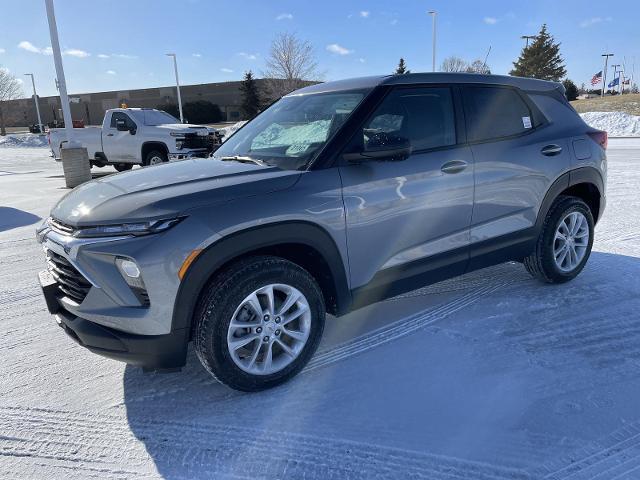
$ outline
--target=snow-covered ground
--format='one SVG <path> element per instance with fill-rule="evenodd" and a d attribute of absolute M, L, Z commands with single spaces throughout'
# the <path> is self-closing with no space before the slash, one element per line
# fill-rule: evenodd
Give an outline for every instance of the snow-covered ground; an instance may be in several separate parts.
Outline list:
<path fill-rule="evenodd" d="M 44 267 L 43 254 L 34 239 L 34 226 L 65 191 L 61 169 L 41 148 L 0 149 L 0 323 L 0 478 L 192 479 L 380 479 L 384 478 L 497 480 L 504 479 L 640 479 L 640 140 L 611 140 L 610 147 L 608 207 L 597 228 L 594 251 L 585 270 L 572 283 L 555 286 L 544 285 L 530 278 L 520 264 L 505 264 L 453 279 L 361 310 L 338 320 L 329 318 L 324 342 L 308 368 L 294 380 L 280 388 L 256 394 L 239 394 L 216 383 L 190 354 L 188 367 L 178 374 L 144 375 L 138 369 L 93 355 L 68 339 L 46 311 L 35 274 Z"/>
<path fill-rule="evenodd" d="M 595 128 L 602 130 L 607 131 L 610 137 L 640 137 L 640 116 L 631 115 L 624 112 L 587 112 L 580 115 L 586 123 Z"/>

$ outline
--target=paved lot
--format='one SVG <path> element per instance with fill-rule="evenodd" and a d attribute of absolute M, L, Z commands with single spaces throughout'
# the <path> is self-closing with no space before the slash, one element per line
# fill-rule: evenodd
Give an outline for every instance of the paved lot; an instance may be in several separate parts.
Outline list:
<path fill-rule="evenodd" d="M 47 314 L 34 276 L 43 266 L 42 252 L 34 239 L 34 226 L 65 191 L 60 166 L 48 158 L 46 149 L 0 148 L 0 392 L 0 478 L 282 478 L 567 479 L 640 479 L 640 141 L 611 141 L 608 208 L 596 231 L 595 250 L 585 270 L 575 281 L 559 286 L 542 285 L 529 277 L 520 264 L 505 264 L 442 283 L 366 308 L 340 320 L 330 319 L 324 344 L 305 372 L 288 384 L 271 391 L 248 395 L 225 389 L 210 378 L 192 354 L 184 372 L 168 375 L 144 375 L 136 369 L 91 354 L 69 340 Z"/>

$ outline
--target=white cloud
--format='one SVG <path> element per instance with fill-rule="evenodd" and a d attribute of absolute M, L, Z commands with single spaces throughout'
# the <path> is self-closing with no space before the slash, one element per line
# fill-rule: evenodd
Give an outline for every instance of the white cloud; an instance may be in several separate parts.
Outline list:
<path fill-rule="evenodd" d="M 192 56 L 196 58 L 200 58 L 203 56 L 199 53 L 192 53 Z"/>
<path fill-rule="evenodd" d="M 109 75 L 116 75 L 117 73 L 113 70 L 108 70 L 105 72 Z"/>
<path fill-rule="evenodd" d="M 368 18 L 370 14 L 370 12 L 368 11 L 360 11 L 359 13 L 360 17 L 364 18 Z"/>
<path fill-rule="evenodd" d="M 592 17 L 592 18 L 584 20 L 580 23 L 580 27 L 585 28 L 601 23 L 606 22 L 610 22 L 612 21 L 612 17 Z"/>
<path fill-rule="evenodd" d="M 77 49 L 65 49 L 62 53 L 64 54 L 62 55 L 67 55 L 79 58 L 85 58 L 91 55 L 87 52 L 83 50 Z"/>
<path fill-rule="evenodd" d="M 103 59 L 109 58 L 109 55 L 105 54 L 98 54 L 97 57 Z"/>
<path fill-rule="evenodd" d="M 293 15 L 290 13 L 281 13 L 283 14 L 279 14 L 276 18 L 276 20 L 280 21 L 281 20 L 291 20 L 293 19 Z"/>
<path fill-rule="evenodd" d="M 6 52 L 7 51 L 3 48 L 0 48 L 0 54 L 2 54 Z"/>
<path fill-rule="evenodd" d="M 134 55 L 126 54 L 116 54 L 114 53 L 110 55 L 113 56 L 111 57 L 126 59 L 137 59 L 138 57 Z"/>
<path fill-rule="evenodd" d="M 32 44 L 31 42 L 27 41 L 22 41 L 18 44 L 18 48 L 34 53 L 41 53 L 41 49 L 40 49 Z"/>
<path fill-rule="evenodd" d="M 339 55 L 348 55 L 354 52 L 352 51 L 354 50 L 350 50 L 344 47 L 334 43 L 334 44 L 327 45 L 326 50 L 332 53 Z"/>
<path fill-rule="evenodd" d="M 393 27 L 394 26 L 398 24 L 398 19 L 394 19 L 390 21 L 390 23 Z"/>
<path fill-rule="evenodd" d="M 16 78 L 16 82 L 21 85 L 25 82 L 20 78 Z"/>
<path fill-rule="evenodd" d="M 358 61 L 360 63 L 366 63 L 366 59 L 364 58 L 359 58 Z"/>
<path fill-rule="evenodd" d="M 53 52 L 52 47 L 48 46 L 50 47 L 45 47 L 45 48 L 41 50 L 41 53 L 45 55 L 53 55 Z"/>
<path fill-rule="evenodd" d="M 233 70 L 228 68 L 221 68 L 220 70 L 224 73 L 233 73 Z"/>
<path fill-rule="evenodd" d="M 256 60 L 257 58 L 257 54 L 253 54 L 244 52 L 239 52 L 238 55 L 246 59 L 251 60 Z"/>
<path fill-rule="evenodd" d="M 483 22 L 489 25 L 495 25 L 499 21 L 497 18 L 493 17 L 484 17 Z"/>

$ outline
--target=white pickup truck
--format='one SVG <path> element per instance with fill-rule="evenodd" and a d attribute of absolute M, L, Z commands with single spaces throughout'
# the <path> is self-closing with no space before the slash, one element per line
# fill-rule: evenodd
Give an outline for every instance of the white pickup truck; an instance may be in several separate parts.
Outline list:
<path fill-rule="evenodd" d="M 194 157 L 207 157 L 221 143 L 221 136 L 219 132 L 206 126 L 183 124 L 166 112 L 153 109 L 133 108 L 107 110 L 102 127 L 74 128 L 74 140 L 86 148 L 92 166 L 102 167 L 106 165 L 112 165 L 119 171 L 130 170 L 134 164 L 148 166 L 174 160 L 181 160 Z M 62 129 L 52 129 L 49 134 L 49 142 L 55 159 L 60 160 L 60 148 L 67 140 L 66 130 Z"/>

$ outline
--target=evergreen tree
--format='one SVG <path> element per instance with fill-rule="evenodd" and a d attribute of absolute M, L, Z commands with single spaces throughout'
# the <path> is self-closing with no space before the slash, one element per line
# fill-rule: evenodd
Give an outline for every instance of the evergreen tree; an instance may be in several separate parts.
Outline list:
<path fill-rule="evenodd" d="M 553 38 L 548 32 L 545 23 L 533 42 L 522 50 L 521 54 L 510 73 L 514 76 L 531 77 L 546 80 L 558 81 L 566 75 L 566 70 L 564 66 L 564 62 L 559 52 L 560 43 L 556 43 Z"/>
<path fill-rule="evenodd" d="M 260 112 L 261 102 L 260 93 L 251 69 L 250 71 L 245 72 L 244 78 L 240 86 L 242 98 L 241 103 L 241 110 L 245 119 L 249 120 L 255 117 Z"/>
<path fill-rule="evenodd" d="M 399 63 L 396 69 L 395 74 L 405 74 L 412 73 L 406 68 L 406 64 L 404 58 L 400 58 Z"/>
<path fill-rule="evenodd" d="M 566 79 L 562 82 L 565 89 L 565 94 L 566 98 L 570 101 L 577 100 L 578 94 L 579 94 L 578 89 L 574 82 L 569 79 Z"/>

